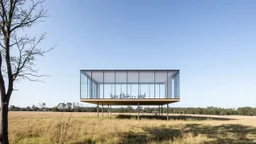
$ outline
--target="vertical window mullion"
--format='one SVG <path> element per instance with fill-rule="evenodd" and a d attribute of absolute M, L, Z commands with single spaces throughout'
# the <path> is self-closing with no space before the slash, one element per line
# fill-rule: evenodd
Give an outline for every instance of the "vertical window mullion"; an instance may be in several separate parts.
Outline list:
<path fill-rule="evenodd" d="M 93 97 L 92 91 L 93 93 L 92 84 L 92 70 L 91 72 L 91 76 L 90 79 L 91 79 L 90 83 L 91 81 L 90 86 L 91 84 L 90 91 L 90 98 L 94 98 Z"/>
<path fill-rule="evenodd" d="M 165 98 L 168 98 L 168 70 L 167 73 L 167 83 L 166 90 L 166 94 Z"/>
<path fill-rule="evenodd" d="M 81 83 L 82 77 L 81 70 L 80 73 L 80 100 L 82 96 L 81 95 L 81 91 L 82 87 Z"/>
<path fill-rule="evenodd" d="M 114 71 L 114 93 L 116 97 L 116 71 Z"/>
<path fill-rule="evenodd" d="M 128 71 L 126 71 L 126 94 L 128 94 Z"/>
<path fill-rule="evenodd" d="M 86 81 L 87 85 L 86 92 L 86 97 L 89 98 L 89 87 L 88 80 L 89 82 L 87 75 L 86 77 Z"/>
<path fill-rule="evenodd" d="M 156 90 L 155 77 L 155 70 L 154 72 L 154 98 L 156 98 Z"/>
<path fill-rule="evenodd" d="M 104 92 L 105 94 L 104 87 L 104 80 L 105 76 L 104 75 L 104 71 L 102 71 L 103 76 L 101 77 L 103 77 L 103 81 L 102 82 L 103 87 L 102 90 L 103 88 L 102 94 L 103 92 L 103 99 L 104 97 Z"/>
<path fill-rule="evenodd" d="M 140 95 L 140 71 L 138 71 L 138 95 Z"/>

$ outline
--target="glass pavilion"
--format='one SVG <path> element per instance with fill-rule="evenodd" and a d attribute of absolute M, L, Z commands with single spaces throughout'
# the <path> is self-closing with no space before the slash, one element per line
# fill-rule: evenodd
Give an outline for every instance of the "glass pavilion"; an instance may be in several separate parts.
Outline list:
<path fill-rule="evenodd" d="M 144 105 L 161 105 L 179 101 L 180 95 L 180 79 L 179 70 L 80 70 L 80 100 L 83 102 L 87 102 L 96 104 L 109 105 L 135 105 L 139 104 Z"/>

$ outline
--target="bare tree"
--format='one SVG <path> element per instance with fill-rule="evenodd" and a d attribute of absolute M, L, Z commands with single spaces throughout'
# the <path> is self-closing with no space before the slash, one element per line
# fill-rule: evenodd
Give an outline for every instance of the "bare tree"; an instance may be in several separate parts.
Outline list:
<path fill-rule="evenodd" d="M 40 42 L 44 39 L 45 35 L 44 33 L 39 37 L 32 36 L 32 37 L 25 34 L 27 28 L 29 28 L 35 24 L 35 23 L 40 22 L 47 16 L 47 10 L 43 9 L 42 5 L 45 0 L 0 0 L 0 86 L 1 100 L 0 123 L 0 144 L 8 144 L 8 108 L 9 102 L 14 88 L 14 82 L 20 79 L 26 79 L 32 81 L 39 81 L 40 77 L 45 76 L 38 74 L 38 69 L 35 69 L 35 61 L 38 56 L 42 56 L 46 53 L 50 51 L 52 48 L 45 50 L 39 47 Z"/>

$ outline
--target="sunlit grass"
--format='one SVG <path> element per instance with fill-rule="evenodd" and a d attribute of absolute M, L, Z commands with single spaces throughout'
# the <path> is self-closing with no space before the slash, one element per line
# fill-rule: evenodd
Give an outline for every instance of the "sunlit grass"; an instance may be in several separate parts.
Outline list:
<path fill-rule="evenodd" d="M 19 144 L 34 143 L 38 144 L 39 143 L 51 144 L 58 143 L 70 143 L 74 144 L 91 143 L 103 144 L 140 143 L 148 143 L 153 144 L 160 143 L 164 144 L 173 143 L 177 144 L 190 143 L 253 143 L 256 138 L 255 117 L 245 117 L 235 116 L 231 117 L 238 120 L 228 120 L 224 121 L 220 120 L 168 120 L 170 121 L 162 120 L 152 120 L 144 119 L 140 120 L 132 119 L 117 119 L 114 114 L 110 117 L 105 116 L 103 119 L 98 119 L 95 113 L 75 113 L 31 112 L 9 112 L 9 139 L 11 143 Z"/>

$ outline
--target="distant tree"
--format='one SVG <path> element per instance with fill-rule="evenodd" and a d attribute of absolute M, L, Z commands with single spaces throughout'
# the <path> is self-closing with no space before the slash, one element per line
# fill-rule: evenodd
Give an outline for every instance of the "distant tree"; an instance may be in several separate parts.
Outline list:
<path fill-rule="evenodd" d="M 9 109 L 11 111 L 15 111 L 16 109 L 17 108 L 13 105 L 11 105 Z"/>
<path fill-rule="evenodd" d="M 31 111 L 31 109 L 28 105 L 26 108 L 26 111 Z"/>
<path fill-rule="evenodd" d="M 59 108 L 56 106 L 51 109 L 53 111 L 59 111 Z"/>
<path fill-rule="evenodd" d="M 42 111 L 43 109 L 44 111 L 44 109 L 46 105 L 45 103 L 39 103 L 39 105 Z"/>
<path fill-rule="evenodd" d="M 33 105 L 31 106 L 33 107 L 31 107 L 33 111 L 38 111 L 39 109 L 37 106 Z"/>
<path fill-rule="evenodd" d="M 59 103 L 57 107 L 62 111 L 65 111 L 66 107 L 66 104 L 64 103 Z"/>
<path fill-rule="evenodd" d="M 72 103 L 70 102 L 69 102 L 66 104 L 68 111 L 71 111 L 72 107 Z"/>
<path fill-rule="evenodd" d="M 73 111 L 77 112 L 78 110 L 79 105 L 75 103 L 74 102 L 72 108 L 73 106 Z"/>

